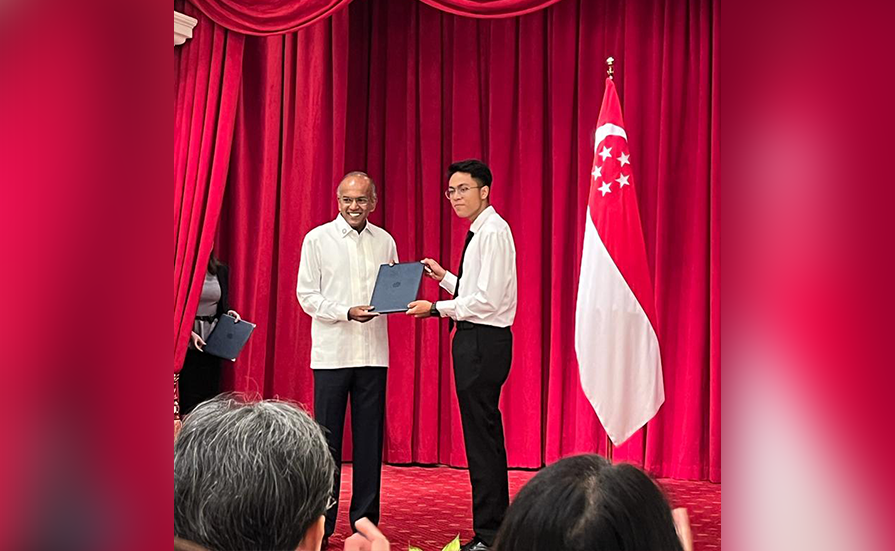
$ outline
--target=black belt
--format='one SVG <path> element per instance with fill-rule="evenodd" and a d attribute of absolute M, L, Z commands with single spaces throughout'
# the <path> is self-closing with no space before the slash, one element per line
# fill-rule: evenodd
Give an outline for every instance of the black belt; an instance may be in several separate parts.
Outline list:
<path fill-rule="evenodd" d="M 466 321 L 456 321 L 456 327 L 458 331 L 463 330 L 470 330 L 478 328 L 501 329 L 509 330 L 509 327 L 500 327 L 483 324 L 477 324 L 472 322 Z"/>
<path fill-rule="evenodd" d="M 199 321 L 205 321 L 212 322 L 216 320 L 218 318 L 215 316 L 196 316 L 195 319 Z"/>

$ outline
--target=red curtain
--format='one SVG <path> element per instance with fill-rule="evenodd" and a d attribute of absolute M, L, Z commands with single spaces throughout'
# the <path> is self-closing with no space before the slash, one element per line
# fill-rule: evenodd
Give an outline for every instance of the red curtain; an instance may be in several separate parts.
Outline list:
<path fill-rule="evenodd" d="M 334 185 L 347 170 L 364 169 L 379 183 L 380 203 L 371 219 L 394 234 L 403 261 L 433 256 L 456 270 L 467 224 L 454 217 L 442 195 L 448 162 L 467 157 L 482 157 L 494 171 L 493 204 L 511 225 L 517 242 L 520 304 L 516 322 L 513 366 L 502 400 L 510 465 L 535 468 L 567 454 L 596 451 L 639 463 L 658 476 L 720 480 L 718 285 L 716 2 L 708 0 L 634 2 L 565 0 L 543 10 L 516 18 L 487 20 L 456 17 L 412 0 L 358 0 L 330 18 L 290 35 L 246 38 L 240 97 L 221 230 L 222 252 L 231 267 L 231 296 L 243 315 L 259 325 L 242 357 L 224 376 L 233 389 L 312 403 L 310 320 L 298 307 L 294 287 L 304 233 L 335 216 Z M 595 124 L 609 55 L 616 58 L 616 80 L 624 110 L 656 297 L 667 401 L 651 423 L 622 447 L 611 450 L 593 411 L 581 392 L 573 343 L 574 308 Z M 389 375 L 385 459 L 390 462 L 466 465 L 452 376 L 446 324 L 390 316 L 391 364 Z M 420 296 L 437 298 L 439 287 L 426 280 Z"/>
<path fill-rule="evenodd" d="M 244 36 L 226 30 L 203 17 L 190 4 L 174 6 L 199 19 L 193 39 L 175 50 L 174 191 L 174 374 L 181 369 L 202 286 L 206 267 L 214 241 L 228 172 L 242 64 Z"/>
<path fill-rule="evenodd" d="M 346 6 L 353 0 L 189 0 L 214 22 L 227 29 L 249 35 L 273 35 L 291 32 L 325 19 L 341 8 Z"/>

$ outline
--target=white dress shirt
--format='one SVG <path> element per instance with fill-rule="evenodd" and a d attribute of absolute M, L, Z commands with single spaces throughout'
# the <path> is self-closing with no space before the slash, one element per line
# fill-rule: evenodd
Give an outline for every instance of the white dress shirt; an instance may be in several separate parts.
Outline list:
<path fill-rule="evenodd" d="M 479 214 L 470 229 L 474 234 L 463 257 L 462 276 L 457 294 L 457 276 L 448 271 L 439 285 L 452 294 L 459 295 L 456 299 L 436 302 L 436 308 L 443 317 L 450 317 L 456 320 L 499 327 L 509 327 L 514 321 L 517 303 L 517 288 L 516 255 L 513 236 L 508 223 L 490 206 Z"/>
<path fill-rule="evenodd" d="M 395 241 L 388 232 L 368 222 L 361 232 L 354 230 L 340 214 L 334 221 L 316 227 L 305 236 L 298 273 L 296 294 L 302 309 L 313 318 L 311 330 L 312 342 L 311 369 L 328 369 L 369 366 L 388 366 L 389 359 L 387 321 L 383 315 L 364 323 L 348 320 L 348 312 L 351 307 L 369 304 L 380 265 L 398 261 Z"/>

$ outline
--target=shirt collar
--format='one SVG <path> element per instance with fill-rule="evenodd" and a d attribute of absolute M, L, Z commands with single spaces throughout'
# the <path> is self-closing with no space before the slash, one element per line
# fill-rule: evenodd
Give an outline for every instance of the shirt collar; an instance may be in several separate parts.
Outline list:
<path fill-rule="evenodd" d="M 340 213 L 334 221 L 334 223 L 341 237 L 344 237 L 355 231 Z M 368 219 L 364 228 L 360 233 L 368 232 L 371 236 L 373 233 L 371 229 L 372 225 Z"/>
<path fill-rule="evenodd" d="M 490 205 L 481 212 L 471 226 L 469 230 L 474 233 L 478 232 L 484 224 L 488 218 L 495 213 L 494 207 Z"/>

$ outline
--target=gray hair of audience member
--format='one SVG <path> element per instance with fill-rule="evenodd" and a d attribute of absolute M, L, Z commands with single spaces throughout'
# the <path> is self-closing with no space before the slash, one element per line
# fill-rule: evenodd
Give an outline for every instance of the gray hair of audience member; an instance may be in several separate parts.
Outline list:
<path fill-rule="evenodd" d="M 287 402 L 271 400 L 247 402 L 225 395 L 200 404 L 186 418 L 174 444 L 174 536 L 186 539 L 216 551 L 252 551 L 295 550 L 308 530 L 325 512 L 332 487 L 335 466 L 320 426 L 303 410 Z"/>

